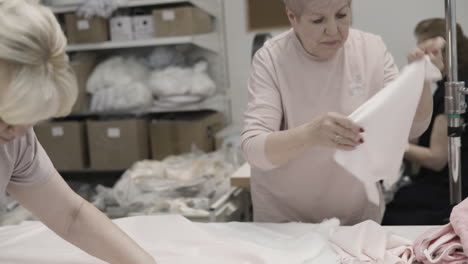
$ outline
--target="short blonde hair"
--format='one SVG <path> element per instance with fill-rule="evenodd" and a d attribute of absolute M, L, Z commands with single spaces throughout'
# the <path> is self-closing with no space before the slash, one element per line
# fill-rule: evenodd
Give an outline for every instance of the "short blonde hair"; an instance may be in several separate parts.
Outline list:
<path fill-rule="evenodd" d="M 7 65 L 8 70 L 11 74 L 11 80 L 7 87 L 0 87 L 1 92 L 0 103 L 0 118 L 10 125 L 33 124 L 49 118 L 65 116 L 69 114 L 77 96 L 77 85 L 76 78 L 71 69 L 66 51 L 67 42 L 59 24 L 51 10 L 39 4 L 37 0 L 0 0 L 0 61 L 3 62 L 0 67 Z"/>
<path fill-rule="evenodd" d="M 304 10 L 311 1 L 312 0 L 282 0 L 286 8 L 292 11 L 296 17 L 300 17 L 302 14 Z M 351 4 L 352 0 L 348 0 L 349 4 Z"/>

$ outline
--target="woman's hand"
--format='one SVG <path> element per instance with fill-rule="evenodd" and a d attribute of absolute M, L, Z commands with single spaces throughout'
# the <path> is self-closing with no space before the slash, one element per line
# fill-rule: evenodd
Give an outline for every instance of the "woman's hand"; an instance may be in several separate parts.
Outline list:
<path fill-rule="evenodd" d="M 306 128 L 307 133 L 311 141 L 315 142 L 315 146 L 334 148 L 348 151 L 353 150 L 360 144 L 364 143 L 364 140 L 360 134 L 365 130 L 345 116 L 337 113 L 327 113 L 317 118 L 307 125 Z"/>
<path fill-rule="evenodd" d="M 431 61 L 440 71 L 444 70 L 443 50 L 445 46 L 445 40 L 441 37 L 437 37 L 435 38 L 429 39 L 419 44 L 417 48 L 410 52 L 408 56 L 408 64 L 423 58 L 425 55 L 429 55 Z"/>

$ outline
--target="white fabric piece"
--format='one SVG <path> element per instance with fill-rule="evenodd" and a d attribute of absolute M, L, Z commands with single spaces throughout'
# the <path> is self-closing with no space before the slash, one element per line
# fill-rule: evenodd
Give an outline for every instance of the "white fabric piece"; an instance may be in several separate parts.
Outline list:
<path fill-rule="evenodd" d="M 255 264 L 313 264 L 338 263 L 338 256 L 332 249 L 326 239 L 326 235 L 338 225 L 338 221 L 334 220 L 318 225 L 301 225 L 302 231 L 298 236 L 275 231 L 253 224 L 234 223 L 230 224 L 195 224 L 179 216 L 150 216 L 121 219 L 114 221 L 119 226 L 133 238 L 161 264 Z M 87 255 L 59 238 L 41 224 L 36 222 L 31 222 L 16 226 L 0 228 L 0 263 L 19 264 L 97 264 L 103 262 Z"/>
<path fill-rule="evenodd" d="M 127 57 L 115 56 L 117 57 L 112 57 L 99 64 L 94 70 L 87 82 L 87 91 L 92 94 L 104 89 L 111 89 L 117 87 L 122 87 L 130 84 L 134 82 L 146 82 L 149 73 L 149 69 L 135 57 Z"/>
<path fill-rule="evenodd" d="M 172 66 L 178 66 L 182 67 L 186 65 L 186 59 L 184 54 L 177 47 L 169 46 L 164 46 L 162 47 L 158 47 L 154 48 L 150 55 L 147 57 L 146 62 L 147 65 L 154 69 L 160 70 Z"/>
<path fill-rule="evenodd" d="M 110 18 L 115 11 L 121 6 L 127 6 L 127 0 L 89 0 L 85 3 L 80 7 L 79 7 L 76 13 L 78 15 L 89 19 L 95 16 L 106 18 Z"/>
<path fill-rule="evenodd" d="M 95 93 L 92 98 L 90 110 L 93 112 L 133 110 L 145 109 L 153 104 L 153 97 L 151 92 L 143 83 L 139 82 L 135 82 L 124 86 L 115 87 L 111 89 L 106 89 L 100 90 Z"/>
<path fill-rule="evenodd" d="M 160 97 L 166 97 L 182 95 L 198 95 L 203 97 L 207 97 L 213 95 L 216 89 L 216 85 L 206 72 L 208 68 L 207 62 L 201 61 L 192 68 L 184 68 L 176 66 L 172 66 L 162 70 L 156 70 L 152 72 L 148 82 L 151 89 L 154 95 Z"/>
<path fill-rule="evenodd" d="M 404 152 L 407 145 L 410 132 L 424 85 L 424 80 L 434 81 L 442 79 L 441 73 L 430 61 L 429 56 L 425 58 L 406 66 L 399 77 L 352 113 L 349 118 L 367 130 L 362 135 L 366 142 L 353 151 L 335 151 L 335 161 L 364 183 L 369 200 L 373 203 L 379 204 L 379 190 L 374 186 L 376 182 L 385 179 L 391 179 L 398 176 Z"/>

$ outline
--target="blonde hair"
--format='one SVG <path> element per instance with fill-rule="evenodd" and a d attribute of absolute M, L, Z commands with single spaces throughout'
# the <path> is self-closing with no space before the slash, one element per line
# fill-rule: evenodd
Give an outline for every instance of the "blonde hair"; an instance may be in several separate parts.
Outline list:
<path fill-rule="evenodd" d="M 310 0 L 282 0 L 286 8 L 292 11 L 296 17 L 300 17 L 302 14 L 307 5 L 312 1 Z M 348 0 L 349 4 L 351 4 L 352 0 Z"/>
<path fill-rule="evenodd" d="M 71 69 L 66 51 L 67 42 L 59 24 L 51 10 L 39 4 L 37 0 L 0 0 L 0 55 L 1 67 L 5 65 L 11 76 L 8 87 L 0 87 L 1 92 L 0 103 L 0 118 L 10 125 L 33 124 L 49 118 L 65 116 L 69 114 L 77 96 L 77 85 L 76 78 Z"/>

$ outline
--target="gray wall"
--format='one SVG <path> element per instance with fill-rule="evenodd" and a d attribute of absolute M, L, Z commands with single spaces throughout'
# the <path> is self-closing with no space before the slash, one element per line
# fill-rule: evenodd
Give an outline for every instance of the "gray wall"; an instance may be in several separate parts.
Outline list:
<path fill-rule="evenodd" d="M 412 33 L 416 23 L 423 19 L 431 17 L 444 17 L 444 0 L 356 0 L 353 1 L 354 27 L 360 29 L 381 35 L 395 58 L 396 62 L 400 67 L 405 65 L 407 52 L 415 46 L 415 41 Z M 233 122 L 241 124 L 247 101 L 247 89 L 246 85 L 250 69 L 250 62 L 251 44 L 254 34 L 246 31 L 246 8 L 244 0 L 225 0 L 225 4 L 227 35 L 230 81 L 230 87 L 232 103 Z M 457 0 L 458 20 L 462 25 L 466 33 L 468 33 L 468 0 Z"/>

